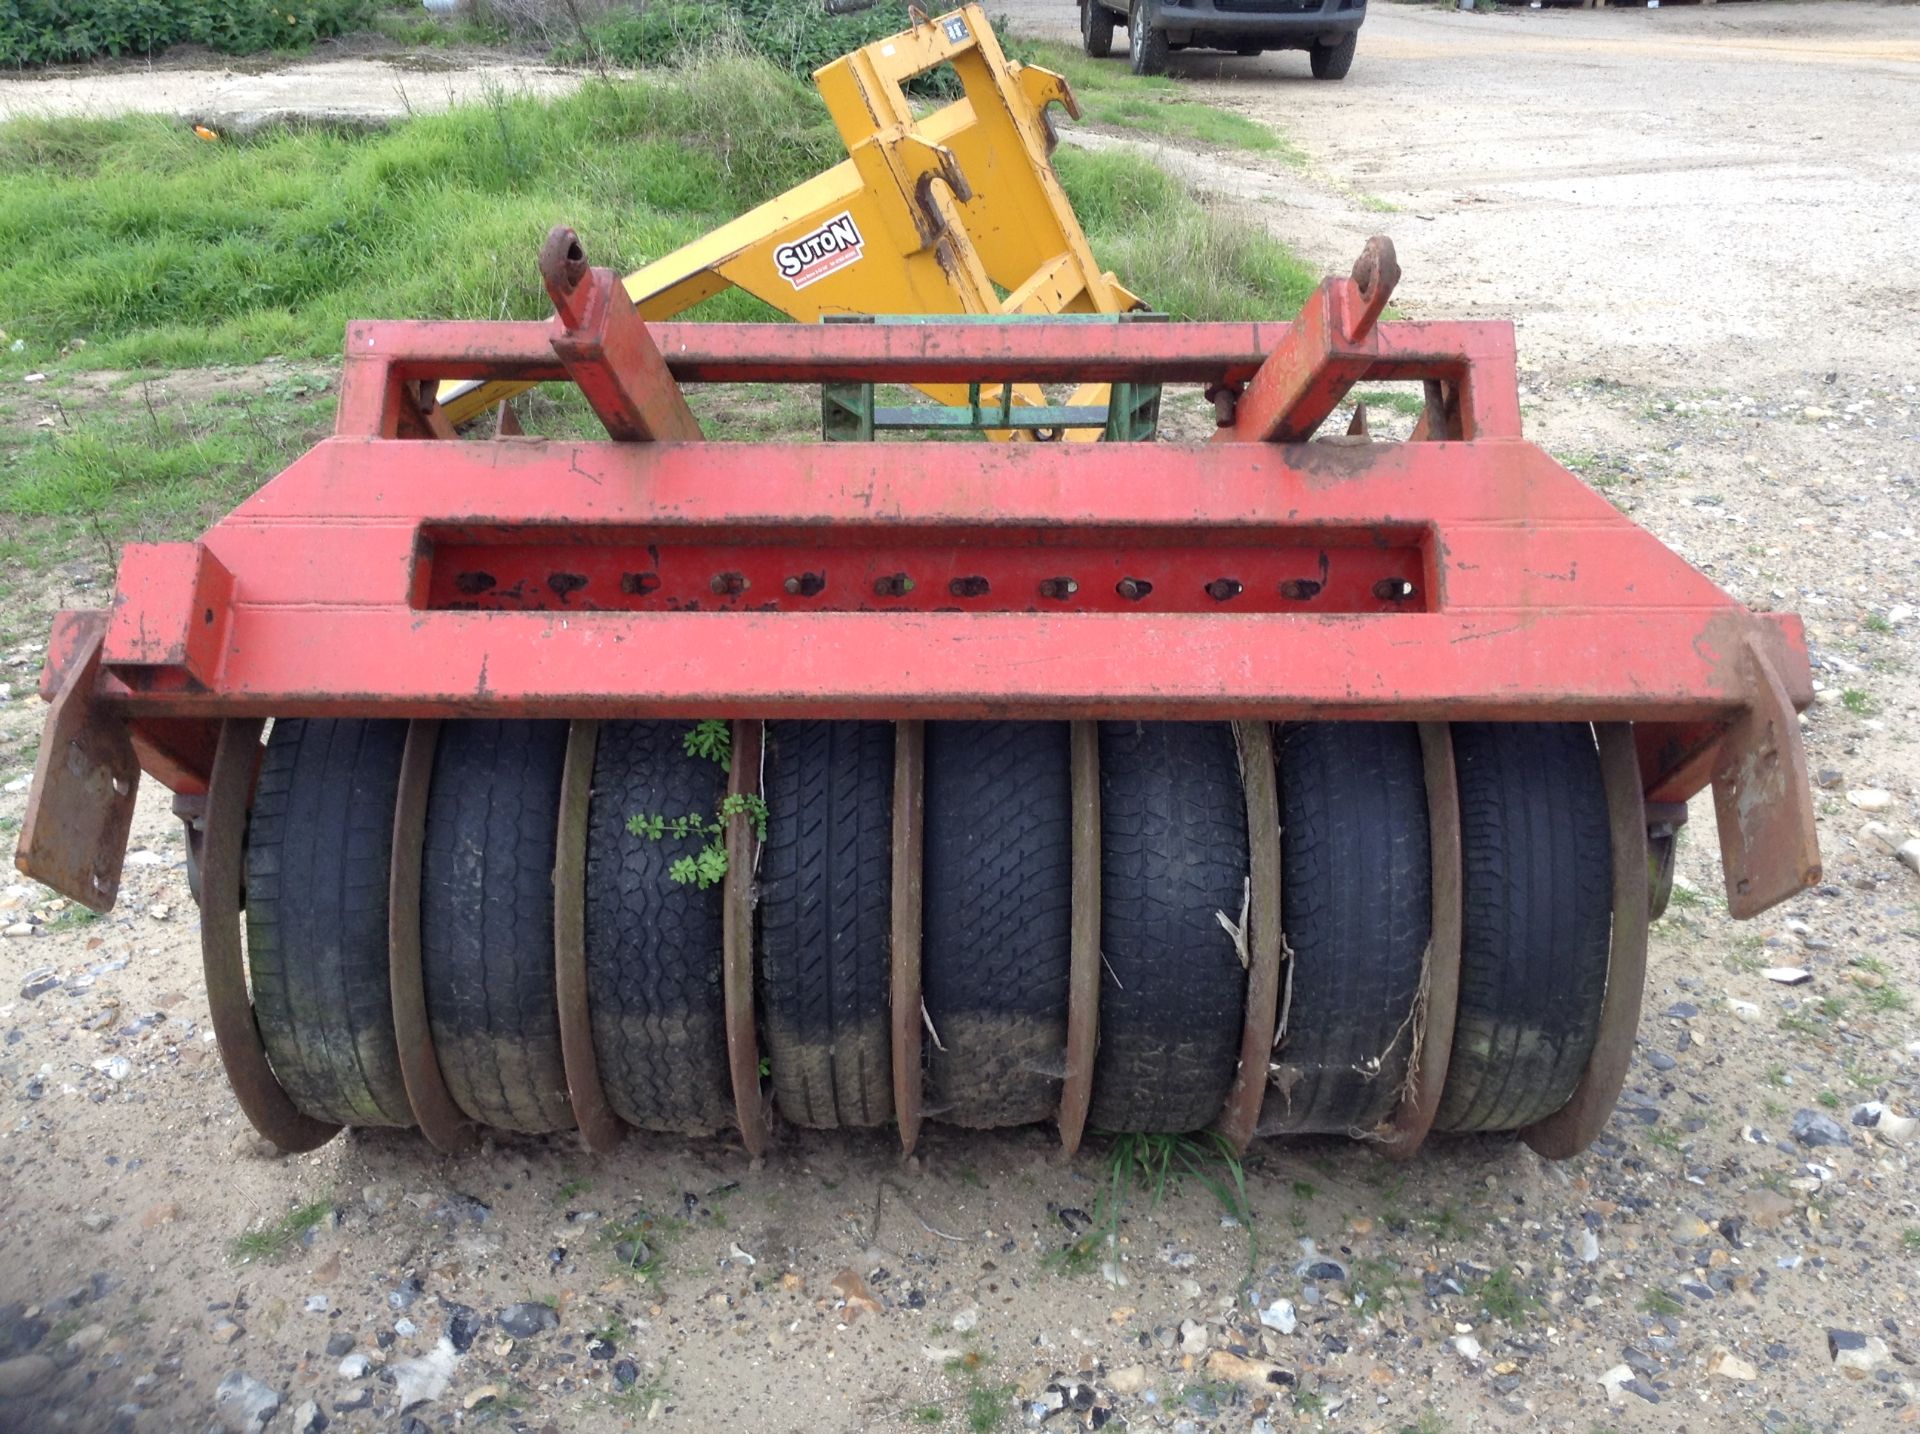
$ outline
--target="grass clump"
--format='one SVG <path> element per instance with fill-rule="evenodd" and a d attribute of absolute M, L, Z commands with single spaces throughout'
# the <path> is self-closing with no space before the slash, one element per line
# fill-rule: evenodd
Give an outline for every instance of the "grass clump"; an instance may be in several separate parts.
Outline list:
<path fill-rule="evenodd" d="M 1063 75 L 1071 85 L 1086 123 L 1150 134 L 1222 148 L 1278 154 L 1291 163 L 1305 163 L 1301 152 L 1269 127 L 1234 112 L 1183 97 L 1184 84 L 1170 77 L 1135 77 L 1123 66 L 1088 59 L 1077 49 L 1056 42 L 1012 40 L 1006 46 L 1012 56 Z"/>
<path fill-rule="evenodd" d="M 265 1224 L 236 1237 L 230 1246 L 230 1254 L 236 1262 L 276 1261 L 301 1244 L 306 1236 L 321 1225 L 332 1210 L 331 1199 L 321 1199 L 295 1208 L 275 1221 Z"/>
<path fill-rule="evenodd" d="M 1263 230 L 1197 202 L 1179 181 L 1140 156 L 1114 152 L 1094 154 L 1063 147 L 1054 154 L 1054 166 L 1078 214 L 1097 259 L 1149 305 L 1178 319 L 1254 320 L 1291 318 L 1321 278 Z"/>
<path fill-rule="evenodd" d="M 1475 1298 L 1485 1316 L 1515 1326 L 1520 1325 L 1539 1302 L 1533 1292 L 1523 1283 L 1517 1270 L 1512 1265 L 1503 1265 L 1491 1271 L 1475 1288 Z"/>
<path fill-rule="evenodd" d="M 1075 1273 L 1085 1272 L 1117 1258 L 1120 1220 L 1127 1200 L 1134 1192 L 1148 1194 L 1150 1211 L 1188 1178 L 1198 1182 L 1248 1234 L 1248 1279 L 1257 1260 L 1257 1237 L 1242 1164 L 1232 1147 L 1219 1135 L 1209 1132 L 1198 1136 L 1130 1133 L 1115 1137 L 1107 1155 L 1108 1174 L 1096 1205 L 1091 1225 L 1076 1239 L 1046 1257 L 1049 1267 Z"/>

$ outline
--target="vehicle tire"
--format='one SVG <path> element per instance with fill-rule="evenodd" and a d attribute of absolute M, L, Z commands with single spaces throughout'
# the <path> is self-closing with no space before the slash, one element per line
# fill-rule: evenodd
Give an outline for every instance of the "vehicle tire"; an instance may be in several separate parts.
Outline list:
<path fill-rule="evenodd" d="M 1080 0 L 1080 14 L 1083 51 L 1089 58 L 1102 59 L 1110 57 L 1115 26 L 1114 16 L 1100 0 Z"/>
<path fill-rule="evenodd" d="M 1150 0 L 1133 0 L 1128 19 L 1129 59 L 1131 72 L 1136 75 L 1155 76 L 1164 74 L 1169 66 L 1170 46 L 1165 31 L 1151 26 Z"/>
<path fill-rule="evenodd" d="M 722 981 L 722 888 L 675 883 L 667 873 L 675 860 L 700 850 L 704 837 L 652 840 L 631 833 L 627 821 L 637 815 L 714 817 L 726 793 L 727 775 L 716 762 L 687 754 L 685 721 L 604 722 L 599 730 L 588 818 L 584 944 L 593 1042 L 604 1091 L 614 1111 L 635 1128 L 685 1134 L 708 1134 L 735 1124 Z"/>
<path fill-rule="evenodd" d="M 1368 1132 L 1394 1111 L 1405 1080 L 1432 921 L 1431 861 L 1423 758 L 1417 725 L 1402 723 L 1306 723 L 1285 729 L 1280 739 L 1282 921 L 1290 954 L 1287 1023 L 1275 1047 L 1273 1081 L 1263 1108 L 1262 1132 Z"/>
<path fill-rule="evenodd" d="M 1102 1131 L 1180 1134 L 1203 1128 L 1219 1115 L 1237 1071 L 1248 973 L 1234 938 L 1218 917 L 1240 923 L 1250 880 L 1245 798 L 1233 730 L 1229 724 L 1106 722 L 1099 726 L 1101 825 L 1101 982 L 1099 1032 L 1088 1124 Z"/>
<path fill-rule="evenodd" d="M 1349 33 L 1334 45 L 1314 44 L 1309 51 L 1311 73 L 1315 79 L 1332 80 L 1343 79 L 1349 72 L 1356 52 L 1358 31 Z"/>
<path fill-rule="evenodd" d="M 791 721 L 768 724 L 765 786 L 768 822 L 760 869 L 760 987 L 765 1041 L 776 1105 L 789 1120 L 812 1129 L 884 1125 L 892 1116 L 890 1001 L 892 792 L 894 729 L 888 722 Z"/>
<path fill-rule="evenodd" d="M 1434 1128 L 1451 1131 L 1511 1130 L 1541 1120 L 1566 1104 L 1584 1071 L 1597 1035 L 1609 958 L 1612 897 L 1611 836 L 1595 738 L 1587 724 L 1457 724 L 1453 729 L 1462 825 L 1463 923 L 1458 1006 L 1448 1077 Z"/>
<path fill-rule="evenodd" d="M 414 1123 L 399 1064 L 388 977 L 388 903 L 394 814 L 406 721 L 288 719 L 272 724 L 250 818 L 246 855 L 248 961 L 256 1018 L 272 1069 L 300 1113 L 343 1126 L 410 1126 Z"/>
<path fill-rule="evenodd" d="M 574 1128 L 560 1041 L 553 942 L 553 876 L 560 788 L 568 726 L 565 721 L 446 721 L 439 733 L 427 802 L 421 892 L 421 954 L 427 1014 L 438 1060 L 449 1094 L 470 1119 L 508 1132 L 543 1133 Z"/>
<path fill-rule="evenodd" d="M 1065 1058 L 1072 882 L 1069 728 L 1064 722 L 932 722 L 926 729 L 925 760 L 923 998 L 933 1033 L 928 1039 L 929 1116 L 977 1129 L 1046 1120 L 1056 1114 Z"/>

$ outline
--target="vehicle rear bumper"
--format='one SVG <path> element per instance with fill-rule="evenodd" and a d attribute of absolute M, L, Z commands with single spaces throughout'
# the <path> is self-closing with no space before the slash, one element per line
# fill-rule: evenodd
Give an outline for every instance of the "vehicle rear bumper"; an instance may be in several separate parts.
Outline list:
<path fill-rule="evenodd" d="M 1204 45 L 1257 44 L 1273 46 L 1306 45 L 1319 41 L 1331 43 L 1360 28 L 1365 16 L 1366 0 L 1156 0 L 1152 13 L 1153 27 L 1166 31 L 1173 43 L 1191 42 Z"/>

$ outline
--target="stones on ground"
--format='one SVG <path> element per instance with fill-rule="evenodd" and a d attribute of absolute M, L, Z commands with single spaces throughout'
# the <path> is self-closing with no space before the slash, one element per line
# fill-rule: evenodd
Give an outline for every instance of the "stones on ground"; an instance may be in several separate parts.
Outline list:
<path fill-rule="evenodd" d="M 1153 1378 L 1145 1366 L 1136 1364 L 1113 1370 L 1108 1377 L 1108 1385 L 1117 1395 L 1130 1396 L 1139 1394 L 1152 1384 Z"/>
<path fill-rule="evenodd" d="M 1479 1341 L 1471 1334 L 1459 1334 L 1451 1340 L 1452 1347 L 1464 1359 L 1472 1363 L 1477 1363 L 1484 1357 L 1484 1351 Z"/>
<path fill-rule="evenodd" d="M 94 1234 L 102 1234 L 114 1224 L 114 1215 L 98 1212 L 93 1212 L 82 1216 L 80 1222 L 83 1228 Z"/>
<path fill-rule="evenodd" d="M 353 1335 L 341 1330 L 331 1335 L 325 1344 L 325 1354 L 330 1358 L 338 1359 L 351 1352 L 356 1342 Z"/>
<path fill-rule="evenodd" d="M 1579 1233 L 1576 1245 L 1580 1260 L 1586 1264 L 1592 1264 L 1598 1261 L 1600 1254 L 1600 1246 L 1597 1233 L 1591 1228 L 1583 1226 Z"/>
<path fill-rule="evenodd" d="M 552 1330 L 558 1326 L 558 1315 L 551 1306 L 535 1301 L 527 1301 L 510 1306 L 500 1312 L 497 1319 L 502 1331 L 512 1339 L 528 1339 Z"/>
<path fill-rule="evenodd" d="M 1182 1321 L 1179 1331 L 1179 1339 L 1181 1352 L 1188 1355 L 1198 1355 L 1208 1350 L 1209 1336 L 1206 1324 L 1189 1319 Z"/>
<path fill-rule="evenodd" d="M 1761 975 L 1770 981 L 1783 985 L 1794 986 L 1804 984 L 1811 980 L 1811 972 L 1804 968 L 1792 966 L 1779 966 L 1762 969 Z"/>
<path fill-rule="evenodd" d="M 1801 1108 L 1792 1115 L 1789 1135 L 1804 1148 L 1846 1147 L 1851 1144 L 1847 1130 L 1829 1117 L 1809 1109 Z"/>
<path fill-rule="evenodd" d="M 261 1434 L 280 1407 L 281 1397 L 272 1387 L 241 1371 L 234 1371 L 221 1380 L 215 1391 L 214 1401 L 215 1417 L 226 1434 Z"/>
<path fill-rule="evenodd" d="M 949 1324 L 955 1333 L 968 1333 L 977 1327 L 980 1317 L 979 1307 L 975 1304 L 969 1304 L 955 1313 Z"/>
<path fill-rule="evenodd" d="M 1297 1325 L 1297 1317 L 1295 1309 L 1291 1302 L 1283 1298 L 1277 1298 L 1259 1312 L 1259 1319 L 1261 1324 L 1284 1335 L 1292 1335 Z"/>
<path fill-rule="evenodd" d="M 1833 1364 L 1855 1378 L 1865 1378 L 1889 1359 L 1889 1349 L 1886 1343 L 1878 1337 L 1842 1329 L 1828 1329 L 1827 1335 L 1830 1358 Z"/>
<path fill-rule="evenodd" d="M 1884 789 L 1876 788 L 1856 788 L 1847 790 L 1846 798 L 1850 804 L 1861 810 L 1873 812 L 1885 811 L 1891 807 L 1893 800 L 1891 793 Z"/>
<path fill-rule="evenodd" d="M 444 1395 L 449 1384 L 457 1361 L 457 1355 L 450 1340 L 443 1336 L 427 1354 L 395 1364 L 388 1369 L 388 1376 L 396 1391 L 397 1407 L 403 1412 L 420 1404 L 436 1400 Z"/>
<path fill-rule="evenodd" d="M 0 1361 L 0 1399 L 17 1399 L 30 1395 L 47 1385 L 58 1372 L 58 1367 L 50 1357 L 38 1354 L 25 1354 Z"/>
<path fill-rule="evenodd" d="M 315 1400 L 307 1399 L 296 1407 L 292 1414 L 292 1426 L 293 1434 L 319 1434 L 327 1428 L 330 1422 Z"/>
<path fill-rule="evenodd" d="M 352 1352 L 344 1356 L 337 1367 L 337 1372 L 341 1378 L 348 1380 L 358 1380 L 364 1378 L 372 1367 L 372 1362 L 369 1356 L 362 1352 Z"/>
<path fill-rule="evenodd" d="M 1218 1349 L 1208 1355 L 1205 1368 L 1209 1377 L 1232 1383 L 1255 1395 L 1270 1395 L 1277 1389 L 1295 1385 L 1295 1376 L 1283 1367 L 1270 1361 L 1239 1355 L 1230 1350 Z"/>
<path fill-rule="evenodd" d="M 63 979 L 54 967 L 46 966 L 31 970 L 23 977 L 19 992 L 21 999 L 32 1001 L 61 985 Z"/>
<path fill-rule="evenodd" d="M 74 1331 L 65 1342 L 64 1347 L 76 1354 L 81 1355 L 89 1354 L 99 1347 L 106 1339 L 108 1332 L 104 1324 L 92 1323 Z"/>
<path fill-rule="evenodd" d="M 1683 1244 L 1690 1244 L 1710 1237 L 1713 1233 L 1712 1227 L 1693 1213 L 1687 1212 L 1679 1216 L 1675 1223 L 1672 1232 L 1676 1241 Z"/>
<path fill-rule="evenodd" d="M 229 1317 L 222 1315 L 211 1327 L 209 1333 L 214 1342 L 221 1345 L 230 1345 L 241 1337 L 244 1333 L 243 1327 Z"/>
<path fill-rule="evenodd" d="M 879 1315 L 884 1309 L 859 1272 L 849 1267 L 841 1270 L 830 1283 L 831 1292 L 841 1302 L 846 1317 L 850 1321 L 862 1314 Z"/>
<path fill-rule="evenodd" d="M 1854 1107 L 1849 1116 L 1850 1123 L 1856 1127 L 1869 1129 L 1881 1136 L 1896 1143 L 1904 1144 L 1912 1140 L 1920 1129 L 1920 1119 L 1898 1115 L 1880 1101 L 1869 1101 Z"/>
<path fill-rule="evenodd" d="M 1708 1361 L 1708 1374 L 1736 1382 L 1752 1382 L 1758 1378 L 1758 1370 L 1756 1366 L 1726 1350 L 1716 1350 Z"/>

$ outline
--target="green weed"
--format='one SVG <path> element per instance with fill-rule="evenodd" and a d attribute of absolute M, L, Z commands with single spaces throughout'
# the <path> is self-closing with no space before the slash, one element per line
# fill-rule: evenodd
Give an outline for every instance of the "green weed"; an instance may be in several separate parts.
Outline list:
<path fill-rule="evenodd" d="M 327 1218 L 332 1209 L 331 1200 L 325 1198 L 297 1207 L 275 1221 L 244 1233 L 230 1242 L 230 1255 L 236 1262 L 256 1262 L 277 1260 L 292 1250 Z"/>
<path fill-rule="evenodd" d="M 1840 700 L 1843 706 L 1851 713 L 1862 716 L 1869 715 L 1876 710 L 1877 705 L 1871 695 L 1862 689 L 1848 688 L 1842 691 Z"/>
<path fill-rule="evenodd" d="M 1188 1178 L 1198 1182 L 1248 1233 L 1248 1278 L 1256 1261 L 1258 1244 L 1242 1164 L 1230 1145 L 1218 1135 L 1210 1132 L 1201 1135 L 1127 1134 L 1115 1136 L 1107 1154 L 1107 1177 L 1096 1205 L 1091 1226 L 1075 1240 L 1048 1256 L 1047 1265 L 1076 1273 L 1095 1268 L 1116 1250 L 1121 1215 L 1130 1193 L 1147 1193 L 1150 1211 Z"/>
<path fill-rule="evenodd" d="M 1679 1300 L 1665 1291 L 1656 1287 L 1650 1287 L 1643 1296 L 1640 1305 L 1641 1311 L 1658 1316 L 1670 1316 L 1679 1314 L 1683 1307 Z"/>
<path fill-rule="evenodd" d="M 1504 1265 L 1495 1269 L 1476 1285 L 1474 1296 L 1485 1316 L 1514 1326 L 1522 1323 L 1529 1311 L 1538 1306 L 1539 1300 L 1522 1282 L 1517 1270 L 1512 1265 Z"/>

